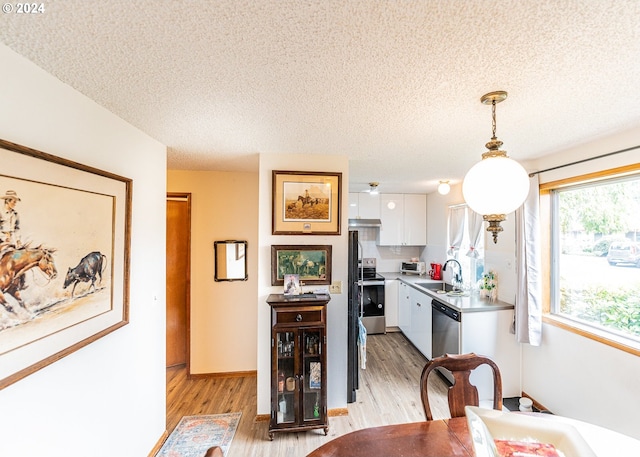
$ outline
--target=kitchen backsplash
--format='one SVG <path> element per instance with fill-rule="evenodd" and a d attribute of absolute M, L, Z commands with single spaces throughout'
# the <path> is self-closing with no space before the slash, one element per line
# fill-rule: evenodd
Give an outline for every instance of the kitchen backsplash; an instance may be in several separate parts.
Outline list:
<path fill-rule="evenodd" d="M 400 271 L 401 262 L 409 260 L 415 257 L 425 260 L 420 258 L 424 248 L 420 246 L 377 246 L 376 241 L 378 232 L 378 228 L 369 227 L 357 228 L 359 235 L 359 240 L 363 248 L 362 256 L 366 258 L 373 257 L 377 259 L 377 264 L 376 269 L 380 272 L 391 272 Z"/>

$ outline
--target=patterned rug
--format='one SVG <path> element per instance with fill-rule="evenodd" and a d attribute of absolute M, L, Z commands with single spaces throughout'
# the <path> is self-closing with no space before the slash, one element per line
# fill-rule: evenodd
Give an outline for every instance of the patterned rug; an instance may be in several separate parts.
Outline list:
<path fill-rule="evenodd" d="M 156 457 L 203 457 L 207 449 L 216 445 L 220 446 L 226 456 L 241 417 L 241 412 L 225 414 L 189 416 L 184 416 L 161 448 Z"/>

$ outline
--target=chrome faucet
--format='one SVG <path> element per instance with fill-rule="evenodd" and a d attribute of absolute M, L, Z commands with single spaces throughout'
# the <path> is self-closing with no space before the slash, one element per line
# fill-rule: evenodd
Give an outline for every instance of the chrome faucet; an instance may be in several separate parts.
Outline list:
<path fill-rule="evenodd" d="M 454 262 L 456 263 L 458 267 L 458 271 L 454 274 L 453 279 L 453 281 L 454 291 L 457 283 L 459 289 L 462 289 L 463 280 L 462 277 L 462 268 L 460 262 L 455 259 L 449 259 L 444 263 L 443 267 L 443 271 L 446 271 L 447 265 L 450 262 Z"/>

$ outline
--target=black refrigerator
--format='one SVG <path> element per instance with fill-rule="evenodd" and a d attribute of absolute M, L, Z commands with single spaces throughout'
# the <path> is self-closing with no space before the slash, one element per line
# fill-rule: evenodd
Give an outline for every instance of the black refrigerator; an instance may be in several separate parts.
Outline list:
<path fill-rule="evenodd" d="M 358 353 L 359 325 L 360 312 L 361 308 L 360 303 L 360 292 L 358 284 L 359 273 L 358 275 L 360 255 L 360 249 L 358 239 L 358 231 L 350 230 L 349 233 L 348 264 L 348 317 L 347 370 L 347 402 L 352 403 L 356 401 L 356 391 L 359 386 L 359 368 L 358 363 L 359 357 Z"/>

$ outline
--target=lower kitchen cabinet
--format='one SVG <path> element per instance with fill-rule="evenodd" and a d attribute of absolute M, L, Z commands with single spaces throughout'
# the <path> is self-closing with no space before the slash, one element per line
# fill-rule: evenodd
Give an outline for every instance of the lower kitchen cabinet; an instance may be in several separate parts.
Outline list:
<path fill-rule="evenodd" d="M 459 332 L 458 353 L 474 353 L 486 356 L 495 361 L 501 372 L 504 397 L 521 396 L 520 373 L 520 347 L 510 330 L 513 322 L 514 311 L 512 307 L 496 309 L 489 306 L 482 310 L 477 309 L 466 311 L 463 307 L 460 314 L 461 318 Z M 400 280 L 398 287 L 398 322 L 401 331 L 426 358 L 430 359 L 434 356 L 432 343 L 433 319 L 431 302 L 435 298 L 430 294 L 419 290 Z M 489 367 L 480 367 L 471 374 L 471 382 L 477 386 L 481 401 L 492 397 L 493 391 L 492 374 Z"/>
<path fill-rule="evenodd" d="M 398 294 L 399 281 L 395 278 L 390 280 L 385 280 L 385 324 L 387 328 L 392 327 L 399 327 L 398 318 L 398 300 L 399 292 Z"/>
<path fill-rule="evenodd" d="M 429 359 L 431 359 L 432 353 L 432 324 L 431 297 L 426 294 L 419 291 L 411 287 L 410 291 L 411 305 L 411 320 L 412 324 L 411 339 L 413 343 L 422 354 Z"/>
<path fill-rule="evenodd" d="M 502 379 L 503 397 L 516 397 L 521 395 L 520 376 L 520 346 L 517 342 L 514 334 L 510 331 L 513 321 L 514 313 L 513 309 L 493 311 L 462 313 L 462 322 L 460 335 L 461 343 L 461 353 L 473 352 L 491 358 L 499 367 Z M 477 386 L 480 399 L 492 398 L 492 377 L 490 368 L 485 366 L 474 370 L 470 378 L 471 382 Z"/>
<path fill-rule="evenodd" d="M 411 287 L 402 281 L 399 281 L 398 290 L 398 326 L 403 333 L 408 339 L 411 332 L 411 306 L 410 291 Z"/>
<path fill-rule="evenodd" d="M 328 295 L 318 296 L 328 298 L 304 298 L 286 297 L 281 294 L 271 294 L 267 300 L 272 309 L 271 316 L 272 331 L 271 336 L 271 413 L 268 433 L 271 440 L 275 432 L 294 432 L 322 428 L 327 435 L 328 431 L 327 402 L 326 343 L 326 306 L 329 300 Z"/>
<path fill-rule="evenodd" d="M 401 281 L 400 280 L 398 290 L 398 321 L 400 329 L 403 333 L 425 357 L 431 358 L 432 348 L 432 330 L 431 297 Z"/>

